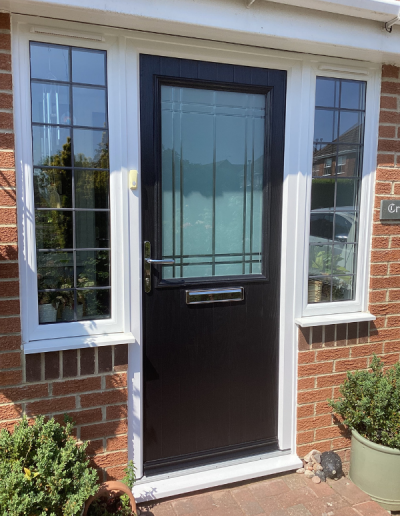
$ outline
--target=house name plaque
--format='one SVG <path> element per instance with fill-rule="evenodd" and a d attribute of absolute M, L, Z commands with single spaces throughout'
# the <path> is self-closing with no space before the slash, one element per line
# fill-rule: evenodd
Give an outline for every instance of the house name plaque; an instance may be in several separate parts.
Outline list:
<path fill-rule="evenodd" d="M 395 223 L 400 223 L 400 200 L 381 200 L 380 216 L 380 220 L 383 221 Z"/>

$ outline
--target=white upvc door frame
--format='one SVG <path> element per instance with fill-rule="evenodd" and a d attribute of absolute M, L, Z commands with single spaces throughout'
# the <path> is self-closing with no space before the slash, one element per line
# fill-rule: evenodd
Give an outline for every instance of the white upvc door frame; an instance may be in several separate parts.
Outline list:
<path fill-rule="evenodd" d="M 126 330 L 135 336 L 135 342 L 129 346 L 129 418 L 128 433 L 129 459 L 134 460 L 139 480 L 143 475 L 143 396 L 142 349 L 143 345 L 142 324 L 142 251 L 141 224 L 140 140 L 139 57 L 140 53 L 275 69 L 287 70 L 287 90 L 282 227 L 279 363 L 279 400 L 278 429 L 279 447 L 286 453 L 266 460 L 229 465 L 204 471 L 185 472 L 185 476 L 155 481 L 144 479 L 136 485 L 135 492 L 139 500 L 163 497 L 296 468 L 300 465 L 296 452 L 297 344 L 297 326 L 294 319 L 303 315 L 305 290 L 307 285 L 305 252 L 308 246 L 308 217 L 311 183 L 315 77 L 319 64 L 329 65 L 330 72 L 321 71 L 321 75 L 368 80 L 374 85 L 371 95 L 373 106 L 379 110 L 379 65 L 350 60 L 345 62 L 347 68 L 343 71 L 344 59 L 313 56 L 302 54 L 174 36 L 161 35 L 26 16 L 13 16 L 13 47 L 19 43 L 19 28 L 24 25 L 57 29 L 67 34 L 60 36 L 66 44 L 75 44 L 84 47 L 88 32 L 106 38 L 115 38 L 118 58 L 118 80 L 110 94 L 118 96 L 118 106 L 125 106 L 119 117 L 119 129 L 110 125 L 110 133 L 115 130 L 122 139 L 120 165 L 125 184 L 121 183 L 122 226 L 129 234 L 129 270 L 124 272 L 130 303 L 130 327 Z M 127 172 L 132 169 L 138 170 L 138 190 L 128 191 Z M 366 185 L 372 197 L 373 171 Z M 366 213 L 367 227 L 371 227 L 372 213 Z M 16 141 L 23 136 L 16 123 Z M 375 131 L 376 117 L 372 117 L 370 130 Z M 376 156 L 376 145 L 371 151 L 371 164 Z"/>

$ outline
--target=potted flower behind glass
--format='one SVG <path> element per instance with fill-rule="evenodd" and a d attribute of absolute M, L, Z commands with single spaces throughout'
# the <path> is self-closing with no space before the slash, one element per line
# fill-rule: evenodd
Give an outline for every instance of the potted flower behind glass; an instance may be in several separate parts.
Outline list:
<path fill-rule="evenodd" d="M 347 373 L 347 378 L 340 389 L 342 397 L 335 401 L 329 400 L 330 405 L 352 431 L 350 470 L 349 476 L 354 483 L 368 494 L 386 510 L 396 511 L 400 510 L 400 364 L 398 363 L 384 372 L 384 364 L 378 357 L 374 356 L 371 366 L 371 370 Z"/>

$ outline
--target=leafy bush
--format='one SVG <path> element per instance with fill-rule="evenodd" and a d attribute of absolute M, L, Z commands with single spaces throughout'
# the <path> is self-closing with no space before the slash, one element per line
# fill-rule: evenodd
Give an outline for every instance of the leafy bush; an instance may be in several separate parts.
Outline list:
<path fill-rule="evenodd" d="M 371 366 L 372 371 L 357 371 L 353 373 L 347 373 L 347 378 L 340 388 L 341 398 L 337 401 L 327 400 L 335 412 L 343 418 L 343 423 L 373 443 L 380 444 L 392 448 L 400 449 L 400 363 L 396 364 L 385 372 L 383 370 L 384 363 L 378 357 L 374 356 Z"/>
<path fill-rule="evenodd" d="M 126 494 L 118 495 L 117 496 L 101 497 L 93 502 L 90 506 L 88 512 L 88 516 L 111 516 L 115 515 L 120 516 L 130 516 L 133 514 L 131 510 L 130 499 Z M 129 461 L 126 469 L 125 467 L 125 478 L 122 480 L 131 490 L 136 480 L 135 468 L 133 461 Z"/>
<path fill-rule="evenodd" d="M 86 454 L 87 443 L 77 442 L 72 435 L 73 424 L 68 421 L 64 427 L 52 419 L 46 422 L 41 415 L 31 427 L 26 417 L 15 426 L 13 434 L 4 429 L 0 433 L 0 516 L 72 516 L 79 515 L 86 500 L 97 491 L 97 472 L 89 466 Z"/>

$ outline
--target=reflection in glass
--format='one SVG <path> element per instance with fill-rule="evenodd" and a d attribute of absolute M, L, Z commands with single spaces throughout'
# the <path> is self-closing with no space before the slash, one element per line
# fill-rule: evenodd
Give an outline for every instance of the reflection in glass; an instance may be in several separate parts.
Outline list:
<path fill-rule="evenodd" d="M 308 303 L 316 303 L 329 302 L 331 299 L 331 277 L 321 276 L 323 277 L 317 277 L 309 278 L 308 283 Z"/>
<path fill-rule="evenodd" d="M 333 247 L 332 270 L 333 274 L 350 274 L 354 273 L 354 262 L 355 244 L 335 244 Z"/>
<path fill-rule="evenodd" d="M 73 103 L 74 125 L 83 126 L 104 128 L 106 124 L 106 91 L 107 90 L 87 87 L 81 87 L 73 86 Z"/>
<path fill-rule="evenodd" d="M 66 322 L 74 320 L 74 294 L 72 290 L 55 290 L 47 292 L 38 292 L 39 318 L 39 324 L 45 324 L 62 322 Z"/>
<path fill-rule="evenodd" d="M 265 95 L 163 86 L 161 90 L 162 114 L 162 249 L 163 257 L 176 259 L 176 266 L 163 269 L 163 277 L 194 277 L 251 274 L 261 274 L 264 154 L 265 130 Z"/>
<path fill-rule="evenodd" d="M 61 125 L 65 124 L 70 125 L 71 123 L 70 114 L 69 91 L 69 86 L 51 83 L 41 83 L 33 82 L 31 86 L 32 104 L 32 122 L 41 123 Z"/>
<path fill-rule="evenodd" d="M 52 166 L 71 167 L 71 146 L 70 129 L 64 127 L 42 126 L 32 126 L 33 144 L 33 157 L 34 165 L 39 166 Z"/>
<path fill-rule="evenodd" d="M 78 308 L 81 307 L 77 314 L 77 320 L 97 319 L 110 318 L 111 314 L 111 293 L 110 289 L 104 289 L 98 290 L 94 289 L 86 290 L 79 290 L 78 288 L 77 293 Z"/>
<path fill-rule="evenodd" d="M 44 210 L 42 211 L 36 211 L 35 215 L 36 233 L 36 249 L 69 249 L 73 247 L 72 228 L 72 212 L 64 211 Z"/>
<path fill-rule="evenodd" d="M 60 45 L 54 45 L 30 42 L 31 78 L 55 81 L 69 81 L 69 52 L 68 47 L 64 47 Z"/>
<path fill-rule="evenodd" d="M 341 108 L 361 110 L 365 110 L 365 97 L 366 83 L 361 81 L 351 81 L 341 80 L 341 98 L 340 100 Z"/>
<path fill-rule="evenodd" d="M 338 134 L 338 112 L 334 110 L 327 110 L 319 109 L 315 111 L 314 134 L 314 142 L 333 142 L 337 140 Z"/>
<path fill-rule="evenodd" d="M 37 268 L 38 288 L 39 290 L 50 289 L 68 289 L 74 287 L 74 273 L 73 252 L 37 252 Z"/>
<path fill-rule="evenodd" d="M 331 213 L 311 212 L 310 229 L 310 243 L 325 242 L 332 241 L 333 237 L 333 223 L 334 215 Z"/>
<path fill-rule="evenodd" d="M 103 168 L 107 169 L 109 165 L 108 136 L 108 131 L 79 129 L 73 129 L 74 143 L 74 158 L 76 167 L 87 168 Z"/>
<path fill-rule="evenodd" d="M 75 206 L 78 208 L 92 208 L 109 209 L 109 186 L 110 174 L 108 170 L 94 170 L 90 171 L 84 170 L 75 170 Z"/>
<path fill-rule="evenodd" d="M 364 113 L 360 112 L 341 111 L 340 115 L 339 132 L 339 137 L 338 141 L 345 143 L 360 143 L 363 137 L 364 129 Z"/>
<path fill-rule="evenodd" d="M 312 182 L 311 207 L 311 210 L 326 209 L 334 208 L 335 190 L 335 179 L 327 178 L 325 179 L 313 179 Z"/>
<path fill-rule="evenodd" d="M 309 276 L 312 276 L 324 274 L 331 274 L 332 268 L 332 245 L 316 245 L 311 245 L 309 253 Z"/>
<path fill-rule="evenodd" d="M 110 283 L 110 251 L 76 251 L 76 258 L 77 282 L 77 287 L 82 288 L 101 286 L 108 286 Z"/>
<path fill-rule="evenodd" d="M 72 208 L 72 174 L 71 170 L 66 170 L 54 168 L 48 169 L 39 169 L 35 168 L 33 176 L 35 206 L 39 208 Z"/>
<path fill-rule="evenodd" d="M 336 212 L 335 217 L 335 225 L 334 240 L 340 242 L 345 242 L 352 243 L 357 241 L 357 217 L 358 217 L 356 212 Z"/>
<path fill-rule="evenodd" d="M 85 49 L 78 49 L 74 48 L 72 51 L 72 81 L 76 83 L 88 84 L 104 86 L 106 85 L 106 68 L 105 64 L 106 58 L 106 54 L 104 51 L 100 51 Z"/>
<path fill-rule="evenodd" d="M 75 228 L 76 248 L 107 248 L 110 246 L 109 235 L 109 212 L 89 211 L 75 211 Z"/>
<path fill-rule="evenodd" d="M 340 86 L 339 81 L 329 78 L 325 78 L 319 77 L 316 83 L 316 107 L 329 107 L 331 108 L 338 107 L 339 103 L 339 92 Z"/>
<path fill-rule="evenodd" d="M 358 184 L 358 180 L 350 179 L 337 179 L 336 184 L 337 184 L 336 201 L 336 207 L 343 207 L 356 209 L 357 204 Z"/>

